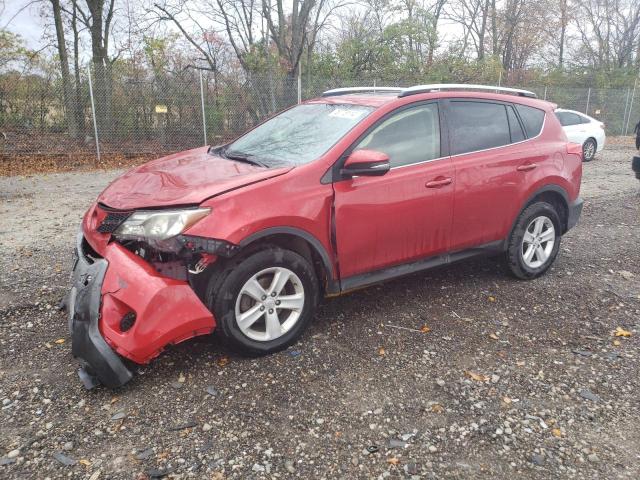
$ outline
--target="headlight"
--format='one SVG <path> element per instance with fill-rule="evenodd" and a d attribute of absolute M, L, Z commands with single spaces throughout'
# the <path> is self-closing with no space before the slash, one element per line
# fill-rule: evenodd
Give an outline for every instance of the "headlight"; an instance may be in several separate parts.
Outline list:
<path fill-rule="evenodd" d="M 114 233 L 116 237 L 121 239 L 142 240 L 153 243 L 170 239 L 180 234 L 185 230 L 210 213 L 211 209 L 207 208 L 200 208 L 198 209 L 172 210 L 146 211 L 136 211 L 125 220 L 117 229 Z"/>

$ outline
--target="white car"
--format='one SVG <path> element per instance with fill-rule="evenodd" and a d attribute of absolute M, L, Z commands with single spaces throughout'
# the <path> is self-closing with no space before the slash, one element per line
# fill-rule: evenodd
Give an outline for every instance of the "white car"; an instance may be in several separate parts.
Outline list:
<path fill-rule="evenodd" d="M 570 142 L 581 144 L 583 147 L 583 161 L 589 161 L 593 159 L 595 155 L 603 149 L 606 141 L 605 128 L 605 124 L 580 112 L 564 109 L 556 109 L 555 113 L 559 120 Z"/>

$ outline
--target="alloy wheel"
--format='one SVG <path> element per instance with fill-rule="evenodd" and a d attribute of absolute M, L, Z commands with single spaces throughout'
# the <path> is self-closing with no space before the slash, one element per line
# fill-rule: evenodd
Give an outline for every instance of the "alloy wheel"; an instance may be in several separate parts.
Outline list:
<path fill-rule="evenodd" d="M 252 340 L 264 342 L 276 339 L 290 331 L 300 318 L 305 302 L 305 294 L 303 285 L 299 277 L 292 271 L 283 267 L 273 267 L 262 270 L 254 275 L 243 285 L 236 299 L 235 308 L 235 320 L 242 333 Z"/>
<path fill-rule="evenodd" d="M 553 222 L 547 216 L 540 216 L 533 219 L 526 228 L 523 238 L 521 250 L 522 259 L 525 265 L 532 269 L 538 268 L 545 264 L 551 256 L 556 240 L 556 234 Z"/>
<path fill-rule="evenodd" d="M 596 148 L 594 142 L 592 141 L 587 141 L 584 146 L 583 149 L 583 158 L 588 161 L 590 160 L 594 157 Z"/>

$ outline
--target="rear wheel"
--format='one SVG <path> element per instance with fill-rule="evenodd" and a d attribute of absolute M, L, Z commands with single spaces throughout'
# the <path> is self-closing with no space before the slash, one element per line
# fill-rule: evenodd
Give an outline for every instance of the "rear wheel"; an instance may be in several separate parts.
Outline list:
<path fill-rule="evenodd" d="M 588 138 L 583 144 L 583 161 L 588 162 L 592 160 L 595 156 L 597 150 L 597 146 L 596 141 L 592 138 Z"/>
<path fill-rule="evenodd" d="M 271 353 L 285 348 L 293 343 L 300 336 L 311 320 L 319 297 L 319 285 L 313 268 L 305 258 L 294 252 L 274 246 L 270 246 L 248 256 L 241 260 L 230 265 L 222 272 L 211 279 L 207 293 L 207 301 L 218 322 L 218 330 L 233 348 L 242 353 L 254 355 Z"/>
<path fill-rule="evenodd" d="M 559 251 L 561 227 L 559 217 L 555 209 L 551 204 L 544 202 L 537 202 L 526 208 L 520 215 L 510 236 L 506 254 L 508 267 L 515 276 L 522 279 L 533 279 L 545 273 L 555 260 Z"/>

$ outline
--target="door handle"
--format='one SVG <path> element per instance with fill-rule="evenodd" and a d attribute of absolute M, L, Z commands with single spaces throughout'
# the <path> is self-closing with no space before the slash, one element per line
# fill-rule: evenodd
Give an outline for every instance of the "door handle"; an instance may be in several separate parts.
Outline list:
<path fill-rule="evenodd" d="M 533 163 L 529 163 L 531 164 L 527 164 L 521 165 L 517 167 L 517 171 L 523 171 L 521 172 L 530 171 L 534 169 L 537 168 L 537 164 Z"/>
<path fill-rule="evenodd" d="M 425 184 L 426 188 L 437 188 L 448 185 L 452 183 L 452 178 L 447 177 L 449 178 L 444 178 L 430 181 Z"/>

